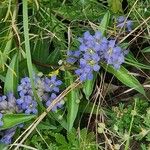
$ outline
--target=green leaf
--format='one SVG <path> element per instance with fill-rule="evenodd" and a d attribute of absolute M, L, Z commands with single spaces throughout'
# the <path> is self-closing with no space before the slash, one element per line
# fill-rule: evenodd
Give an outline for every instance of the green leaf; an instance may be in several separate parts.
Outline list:
<path fill-rule="evenodd" d="M 145 96 L 146 96 L 145 93 L 145 92 L 142 86 L 139 82 L 133 75 L 129 74 L 129 71 L 127 70 L 122 66 L 121 67 L 119 70 L 115 70 L 112 66 L 104 64 L 101 64 L 102 67 L 107 71 L 111 73 L 120 81 L 127 86 L 136 90 Z"/>
<path fill-rule="evenodd" d="M 33 77 L 33 70 L 32 65 L 31 54 L 30 45 L 29 38 L 29 34 L 28 19 L 28 4 L 27 0 L 24 0 L 23 3 L 23 26 L 24 32 L 25 44 L 25 48 L 27 60 L 27 64 L 29 75 L 30 78 L 33 91 L 35 91 Z"/>
<path fill-rule="evenodd" d="M 75 128 L 72 128 L 71 132 L 67 132 L 67 138 L 69 142 L 69 143 L 74 144 L 75 143 L 77 134 Z"/>
<path fill-rule="evenodd" d="M 92 114 L 90 113 L 95 114 L 97 114 L 97 110 L 98 108 L 100 113 L 100 109 L 96 104 L 93 108 L 94 103 L 91 102 L 86 100 L 82 99 L 82 102 L 79 107 L 79 112 L 84 113 Z"/>
<path fill-rule="evenodd" d="M 49 46 L 50 44 L 49 39 L 39 39 L 39 38 L 38 36 L 35 40 L 34 47 L 32 54 L 32 58 L 37 61 L 43 63 L 45 63 L 47 58 L 49 54 Z"/>
<path fill-rule="evenodd" d="M 8 61 L 10 51 L 12 46 L 12 34 L 11 31 L 8 35 L 7 33 L 6 36 L 8 38 L 4 39 L 7 41 L 6 45 L 5 45 L 5 41 L 4 44 L 0 44 L 3 45 L 4 45 L 6 46 L 5 47 L 1 47 L 0 54 L 0 69 L 1 67 L 4 72 L 4 70 L 6 65 L 7 59 Z"/>
<path fill-rule="evenodd" d="M 147 150 L 146 144 L 141 143 L 140 148 L 141 146 L 141 150 Z"/>
<path fill-rule="evenodd" d="M 107 34 L 106 33 L 107 28 L 110 20 L 110 14 L 108 10 L 107 12 L 104 16 L 98 28 L 99 28 L 99 30 L 102 34 L 103 35 Z"/>
<path fill-rule="evenodd" d="M 65 97 L 67 98 L 66 105 L 67 103 L 67 108 L 68 114 L 67 112 L 67 117 L 68 131 L 71 131 L 72 127 L 73 127 L 74 121 L 76 118 L 78 110 L 79 104 L 79 100 L 80 102 L 79 97 L 79 93 L 77 89 L 72 90 L 69 94 L 68 92 L 68 95 Z M 66 71 L 66 77 L 65 75 L 66 79 L 66 86 L 68 86 L 72 84 L 74 82 L 73 77 L 70 72 Z"/>
<path fill-rule="evenodd" d="M 18 58 L 17 56 L 19 55 L 15 54 L 17 55 L 14 55 L 12 59 L 8 69 L 7 72 L 5 79 L 4 90 L 5 95 L 6 93 L 11 92 L 15 93 L 17 88 L 17 79 L 18 65 Z"/>
<path fill-rule="evenodd" d="M 115 13 L 123 12 L 122 7 L 122 0 L 108 0 L 108 3 L 110 7 L 114 14 Z"/>
<path fill-rule="evenodd" d="M 36 127 L 40 130 L 56 130 L 58 128 L 56 126 L 49 124 L 49 121 L 48 123 L 46 122 L 40 122 L 40 124 Z"/>
<path fill-rule="evenodd" d="M 2 130 L 10 128 L 14 126 L 28 121 L 36 117 L 35 115 L 31 115 L 21 114 L 4 114 L 2 120 L 4 123 L 4 124 L 1 128 L 0 126 L 0 130 Z"/>
<path fill-rule="evenodd" d="M 145 69 L 149 70 L 150 68 L 150 66 L 148 65 L 146 65 L 142 63 L 138 62 L 138 61 L 134 56 L 131 51 L 130 53 L 129 51 L 129 53 L 125 59 L 126 60 L 125 63 L 135 67 L 138 69 Z"/>
<path fill-rule="evenodd" d="M 60 110 L 56 112 L 49 112 L 49 113 L 54 119 L 57 120 L 61 125 L 65 129 L 67 130 L 67 122 L 66 122 L 66 118 L 64 116 L 65 116 L 65 114 L 63 114 L 63 112 Z M 63 115 L 62 114 L 63 114 Z"/>
<path fill-rule="evenodd" d="M 10 52 L 12 45 L 12 40 L 13 38 L 12 37 L 13 35 L 11 30 L 9 34 L 7 37 L 7 41 L 4 51 L 5 54 L 8 54 Z"/>
<path fill-rule="evenodd" d="M 57 134 L 56 132 L 55 137 L 56 142 L 62 145 L 67 145 L 68 144 L 65 138 L 62 134 L 58 133 Z"/>
<path fill-rule="evenodd" d="M 83 84 L 83 91 L 85 95 L 87 100 L 88 100 L 90 96 L 92 93 L 94 85 L 96 78 L 96 74 L 92 80 L 86 80 Z"/>
<path fill-rule="evenodd" d="M 144 53 L 150 52 L 150 46 L 145 48 L 141 51 Z"/>
<path fill-rule="evenodd" d="M 145 69 L 150 70 L 150 66 L 148 65 L 147 65 L 140 63 L 136 60 L 128 58 L 125 59 L 128 60 L 124 62 L 127 64 L 133 66 L 139 69 L 140 68 L 141 69 Z"/>
<path fill-rule="evenodd" d="M 59 49 L 56 49 L 52 52 L 51 52 L 46 61 L 48 64 L 57 64 L 58 60 L 60 59 L 61 53 Z"/>
<path fill-rule="evenodd" d="M 4 76 L 0 74 L 0 80 L 4 82 L 5 82 L 5 77 Z"/>
<path fill-rule="evenodd" d="M 8 150 L 8 145 L 1 143 L 0 144 L 0 150 Z"/>

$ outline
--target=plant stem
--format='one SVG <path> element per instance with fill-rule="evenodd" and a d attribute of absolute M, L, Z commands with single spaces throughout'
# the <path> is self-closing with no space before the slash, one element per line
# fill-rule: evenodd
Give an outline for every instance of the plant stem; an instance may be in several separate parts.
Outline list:
<path fill-rule="evenodd" d="M 126 150 L 130 149 L 129 148 L 130 140 L 130 136 L 133 123 L 134 119 L 134 116 L 136 115 L 132 114 L 132 118 L 130 123 L 130 127 L 128 133 L 128 138 L 126 142 L 125 149 Z M 135 100 L 134 111 L 136 111 L 136 97 Z"/>

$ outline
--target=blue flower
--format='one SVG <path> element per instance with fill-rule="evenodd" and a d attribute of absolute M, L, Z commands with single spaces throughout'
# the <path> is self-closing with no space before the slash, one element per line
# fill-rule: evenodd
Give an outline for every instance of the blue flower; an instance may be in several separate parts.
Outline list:
<path fill-rule="evenodd" d="M 46 106 L 49 107 L 50 106 L 54 99 L 56 99 L 57 95 L 54 93 L 52 93 L 50 97 L 46 103 Z M 63 101 L 60 102 L 56 104 L 55 105 L 54 107 L 53 105 L 52 111 L 56 111 L 58 108 L 62 108 L 63 105 Z"/>
<path fill-rule="evenodd" d="M 19 110 L 27 114 L 36 114 L 38 112 L 37 109 L 37 103 L 33 93 L 29 77 L 26 77 L 21 80 L 21 84 L 18 87 L 18 91 L 20 96 L 17 100 L 16 102 L 18 107 L 19 107 Z M 33 77 L 35 89 L 41 101 L 45 104 L 45 102 L 49 99 L 52 92 L 59 93 L 59 87 L 62 83 L 62 81 L 58 80 L 56 76 L 52 76 L 51 78 L 46 77 L 42 77 L 34 75 L 34 79 Z M 76 53 L 73 55 L 77 56 L 78 54 Z"/>
<path fill-rule="evenodd" d="M 29 104 L 31 105 L 26 106 L 26 108 L 25 113 L 28 114 L 37 114 L 38 113 L 37 106 L 37 102 L 35 101 L 33 101 Z"/>
<path fill-rule="evenodd" d="M 78 60 L 81 54 L 82 53 L 78 50 L 79 51 L 72 51 L 70 49 L 67 53 L 67 58 L 68 56 L 67 61 L 68 63 L 73 64 Z"/>
<path fill-rule="evenodd" d="M 98 63 L 99 63 L 100 58 L 97 54 L 91 55 L 85 54 L 83 59 L 82 57 L 80 60 L 80 66 L 81 68 L 88 67 L 86 68 L 91 68 L 92 71 L 99 71 L 100 67 Z"/>
<path fill-rule="evenodd" d="M 68 54 L 68 58 L 67 60 L 68 62 L 73 64 L 73 63 L 77 62 L 76 64 L 78 65 L 76 71 L 75 69 L 75 74 L 78 75 L 81 81 L 89 80 L 93 79 L 93 74 L 94 72 L 98 72 L 100 69 L 100 62 L 104 61 L 108 64 L 112 64 L 115 69 L 119 69 L 121 65 L 124 61 L 124 58 L 126 51 L 124 51 L 117 45 L 115 40 L 110 40 L 103 36 L 101 32 L 97 31 L 96 31 L 94 35 L 91 35 L 89 31 L 88 31 L 84 33 L 82 37 L 78 38 L 79 43 L 80 41 L 79 50 L 75 51 L 69 51 Z M 126 26 L 129 31 L 131 28 L 131 24 L 130 20 L 128 20 Z M 121 23 L 125 20 L 125 17 L 122 17 L 118 18 L 118 23 Z M 75 53 L 77 53 L 76 57 L 75 54 Z M 122 24 L 118 25 L 120 26 Z"/>
<path fill-rule="evenodd" d="M 13 137 L 16 131 L 16 127 L 12 127 L 14 128 L 8 129 L 2 132 L 2 134 L 3 134 L 1 139 L 0 140 L 1 143 L 7 144 L 11 144 L 12 140 Z"/>
<path fill-rule="evenodd" d="M 85 68 L 80 68 L 76 70 L 75 69 L 75 73 L 79 76 L 80 80 L 80 81 L 91 80 L 93 79 L 93 73 L 90 67 L 83 67 Z"/>
<path fill-rule="evenodd" d="M 27 114 L 37 114 L 38 110 L 37 109 L 37 102 L 34 100 L 33 99 L 30 95 L 25 95 L 27 96 L 23 96 L 18 99 L 17 100 L 16 102 L 18 106 L 20 111 L 22 111 Z"/>
<path fill-rule="evenodd" d="M 59 90 L 59 86 L 63 83 L 62 82 L 61 80 L 57 80 L 56 76 L 52 76 L 51 79 L 50 79 L 46 77 L 44 80 L 45 81 L 44 90 L 47 92 L 57 92 L 58 94 Z"/>
<path fill-rule="evenodd" d="M 78 39 L 80 43 L 79 50 L 82 54 L 82 56 L 81 54 L 79 59 L 78 57 L 79 63 L 79 68 L 75 70 L 75 72 L 79 77 L 81 81 L 88 80 L 86 79 L 91 80 L 93 77 L 93 73 L 94 71 L 97 72 L 100 70 L 100 66 L 99 63 L 102 56 L 104 52 L 105 48 L 107 48 L 107 39 L 103 37 L 101 32 L 97 31 L 96 31 L 94 35 L 91 35 L 88 31 L 83 34 L 83 37 Z"/>
<path fill-rule="evenodd" d="M 44 78 L 43 78 L 36 76 L 34 79 L 34 83 L 37 94 L 39 97 L 39 98 L 43 98 L 41 97 L 43 96 L 45 92 L 45 88 L 44 87 L 45 85 Z"/>
<path fill-rule="evenodd" d="M 8 105 L 7 103 L 8 107 L 8 109 L 12 111 L 10 112 L 14 111 L 12 112 L 17 111 L 18 111 L 18 109 L 16 105 L 16 99 L 13 94 L 14 93 L 8 93 L 7 96 Z"/>
<path fill-rule="evenodd" d="M 52 93 L 50 97 L 46 103 L 46 106 L 49 107 L 52 101 L 57 97 L 55 93 Z"/>
<path fill-rule="evenodd" d="M 9 93 L 5 96 L 1 96 L 0 99 L 0 111 L 2 112 L 6 112 L 7 114 L 7 112 L 11 113 L 14 112 L 18 112 L 18 108 L 16 104 L 16 99 L 13 94 L 14 93 Z"/>
<path fill-rule="evenodd" d="M 82 44 L 83 44 L 87 46 L 91 46 L 91 44 L 94 44 L 94 37 L 91 35 L 89 31 L 86 31 L 83 35 L 83 37 L 82 38 L 78 38 L 78 41 Z"/>
<path fill-rule="evenodd" d="M 4 114 L 0 113 L 0 127 L 3 126 L 3 120 L 2 122 L 3 115 Z"/>
<path fill-rule="evenodd" d="M 114 68 L 118 70 L 123 62 L 124 62 L 124 55 L 126 54 L 124 54 L 122 49 L 117 45 L 115 40 L 110 40 L 108 44 L 108 48 L 106 50 L 104 54 L 104 58 L 107 64 L 110 64 L 114 66 Z"/>
<path fill-rule="evenodd" d="M 7 108 L 7 97 L 5 96 L 1 96 L 0 99 L 0 111 L 5 110 L 7 110 L 8 106 Z"/>
<path fill-rule="evenodd" d="M 7 97 L 4 95 L 0 97 L 0 102 L 6 100 Z"/>
<path fill-rule="evenodd" d="M 119 28 L 123 28 L 124 27 L 129 33 L 132 29 L 133 25 L 133 21 L 129 20 L 130 19 L 125 20 L 127 19 L 123 16 L 119 16 L 117 19 L 117 27 Z M 126 20 L 126 23 L 125 21 Z"/>
<path fill-rule="evenodd" d="M 29 76 L 21 79 L 20 85 L 18 85 L 18 91 L 19 95 L 18 99 L 15 98 L 13 94 L 14 93 L 9 93 L 6 95 L 0 96 L 0 113 L 1 111 L 0 116 L 0 126 L 3 126 L 3 120 L 2 122 L 3 115 L 2 113 L 10 113 L 15 112 L 19 113 L 22 112 L 26 114 L 38 114 L 37 103 L 33 94 L 33 93 Z M 39 97 L 40 97 L 44 104 L 46 103 L 47 107 L 56 97 L 56 92 L 58 95 L 59 89 L 59 87 L 62 83 L 62 81 L 58 80 L 55 75 L 50 78 L 44 77 L 34 76 L 33 81 L 34 79 L 34 83 L 35 89 Z M 12 138 L 15 133 L 17 126 L 13 128 L 7 130 L 1 131 L 2 138 L 0 140 L 1 143 L 10 144 L 12 140 Z M 56 104 L 52 110 L 52 111 L 56 111 L 57 109 L 62 107 L 63 103 L 59 102 L 61 103 Z M 75 53 L 75 57 L 76 56 L 79 54 Z"/>
<path fill-rule="evenodd" d="M 17 89 L 20 96 L 29 95 L 33 95 L 32 86 L 31 85 L 30 78 L 28 77 L 24 77 L 26 78 L 22 78 L 21 81 L 20 85 L 18 87 L 18 89 Z"/>

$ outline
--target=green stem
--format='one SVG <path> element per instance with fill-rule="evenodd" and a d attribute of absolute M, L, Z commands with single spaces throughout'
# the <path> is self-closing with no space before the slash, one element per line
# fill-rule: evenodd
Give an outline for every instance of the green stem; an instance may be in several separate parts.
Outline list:
<path fill-rule="evenodd" d="M 133 125 L 134 117 L 136 115 L 132 114 L 132 118 L 130 123 L 130 127 L 128 133 L 128 138 L 126 142 L 125 149 L 126 150 L 128 150 L 129 149 L 130 139 L 131 130 Z M 136 111 L 136 98 L 135 100 L 134 111 Z"/>
<path fill-rule="evenodd" d="M 34 86 L 33 77 L 32 78 L 33 71 L 31 57 L 30 46 L 29 42 L 29 39 L 28 28 L 29 30 L 28 25 L 28 11 L 27 4 L 27 0 L 23 0 L 23 23 L 24 31 L 25 45 L 27 60 L 27 64 L 30 78 L 33 90 L 34 88 L 35 90 Z"/>

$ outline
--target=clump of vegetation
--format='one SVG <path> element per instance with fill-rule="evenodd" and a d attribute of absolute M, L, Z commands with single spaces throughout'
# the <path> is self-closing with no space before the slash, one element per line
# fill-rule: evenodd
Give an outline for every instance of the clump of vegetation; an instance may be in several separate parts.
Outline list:
<path fill-rule="evenodd" d="M 139 0 L 135 1 L 127 0 L 91 0 L 87 1 L 81 0 L 64 1 L 58 0 L 45 1 L 12 0 L 8 1 L 4 0 L 0 2 L 0 36 L 1 40 L 0 47 L 0 149 L 12 149 L 65 150 L 71 149 L 84 150 L 109 149 L 114 150 L 125 149 L 139 149 L 146 150 L 150 148 L 150 130 L 149 77 L 149 60 L 150 44 L 149 40 L 150 30 L 150 11 L 149 0 Z"/>

